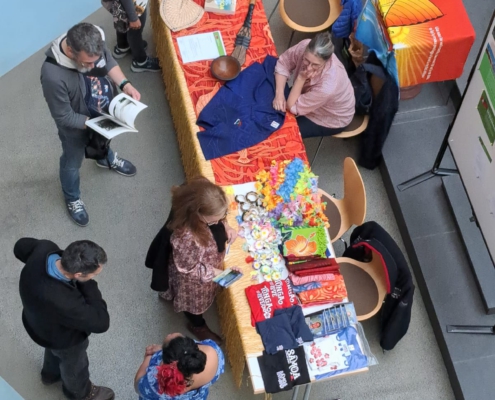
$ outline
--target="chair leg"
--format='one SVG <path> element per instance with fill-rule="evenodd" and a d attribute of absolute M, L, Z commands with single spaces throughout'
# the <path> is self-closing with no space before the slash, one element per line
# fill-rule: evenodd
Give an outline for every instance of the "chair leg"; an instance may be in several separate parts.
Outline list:
<path fill-rule="evenodd" d="M 272 17 L 279 5 L 280 0 L 277 0 L 277 2 L 268 19 L 268 21 L 269 23 Z"/>
<path fill-rule="evenodd" d="M 314 156 L 310 164 L 311 169 L 315 161 L 319 151 L 322 144 L 323 139 L 324 137 L 322 136 L 321 138 Z"/>
<path fill-rule="evenodd" d="M 292 30 L 292 32 L 290 38 L 289 43 L 287 47 L 288 48 L 290 48 L 291 43 L 294 35 L 295 34 L 295 30 Z"/>

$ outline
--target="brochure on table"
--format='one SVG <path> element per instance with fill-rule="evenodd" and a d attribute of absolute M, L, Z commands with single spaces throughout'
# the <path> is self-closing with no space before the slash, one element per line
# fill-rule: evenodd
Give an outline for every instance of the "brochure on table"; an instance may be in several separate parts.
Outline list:
<path fill-rule="evenodd" d="M 182 60 L 184 64 L 198 61 L 211 60 L 221 56 L 226 55 L 226 52 L 221 33 L 220 31 L 216 31 L 205 33 L 178 37 L 177 42 Z"/>

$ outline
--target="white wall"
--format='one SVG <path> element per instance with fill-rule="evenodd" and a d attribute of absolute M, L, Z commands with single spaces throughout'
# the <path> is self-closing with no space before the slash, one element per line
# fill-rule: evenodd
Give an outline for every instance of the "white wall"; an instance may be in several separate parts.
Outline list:
<path fill-rule="evenodd" d="M 0 8 L 2 12 L 2 21 L 0 25 L 0 77 L 39 50 L 47 45 L 54 39 L 74 25 L 87 17 L 101 6 L 100 0 L 0 0 Z"/>

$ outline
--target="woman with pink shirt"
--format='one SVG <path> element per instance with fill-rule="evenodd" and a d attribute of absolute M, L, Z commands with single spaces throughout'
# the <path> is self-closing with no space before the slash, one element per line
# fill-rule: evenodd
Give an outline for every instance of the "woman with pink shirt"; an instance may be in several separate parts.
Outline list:
<path fill-rule="evenodd" d="M 347 125 L 352 121 L 355 110 L 355 103 L 354 90 L 343 65 L 334 54 L 334 49 L 330 33 L 319 33 L 311 40 L 307 39 L 290 48 L 281 55 L 276 65 L 275 70 L 276 91 L 272 106 L 279 111 L 288 111 L 296 115 L 300 131 L 303 138 L 334 135 L 342 132 Z M 288 91 L 287 82 L 292 76 L 294 79 L 292 88 Z"/>

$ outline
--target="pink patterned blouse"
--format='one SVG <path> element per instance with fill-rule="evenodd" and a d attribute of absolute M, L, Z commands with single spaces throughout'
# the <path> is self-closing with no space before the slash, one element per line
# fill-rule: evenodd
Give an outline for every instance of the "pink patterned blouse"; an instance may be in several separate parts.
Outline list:
<path fill-rule="evenodd" d="M 352 121 L 355 110 L 355 101 L 354 90 L 344 67 L 334 53 L 324 66 L 319 74 L 304 84 L 301 94 L 295 104 L 290 110 L 293 114 L 305 116 L 318 125 L 333 128 L 339 128 L 347 126 Z M 310 39 L 306 39 L 285 51 L 280 57 L 275 68 L 275 72 L 288 78 L 297 76 L 303 66 L 304 54 Z"/>
<path fill-rule="evenodd" d="M 212 281 L 215 275 L 213 268 L 217 268 L 221 269 L 221 264 L 225 256 L 225 252 L 219 253 L 217 245 L 210 230 L 208 229 L 210 239 L 207 246 L 203 246 L 197 242 L 192 232 L 186 229 L 173 231 L 171 238 L 171 243 L 173 250 L 169 266 L 169 290 L 165 293 L 165 297 L 169 300 L 173 300 L 174 307 L 174 311 L 178 313 L 184 311 L 194 314 L 200 314 L 206 311 L 211 305 L 214 299 L 218 289 L 218 285 Z"/>

